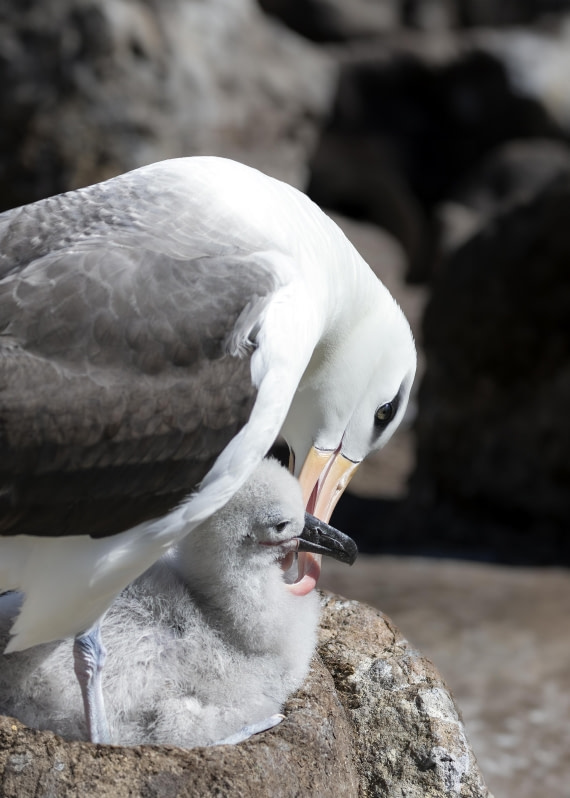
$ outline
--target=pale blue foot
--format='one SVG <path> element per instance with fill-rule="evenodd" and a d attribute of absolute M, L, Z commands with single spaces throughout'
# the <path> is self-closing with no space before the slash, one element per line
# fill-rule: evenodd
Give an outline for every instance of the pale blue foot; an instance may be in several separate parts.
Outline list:
<path fill-rule="evenodd" d="M 111 743 L 111 739 L 105 709 L 102 687 L 102 672 L 106 656 L 106 650 L 102 641 L 99 624 L 75 638 L 73 649 L 75 673 L 81 689 L 89 738 L 92 743 Z"/>

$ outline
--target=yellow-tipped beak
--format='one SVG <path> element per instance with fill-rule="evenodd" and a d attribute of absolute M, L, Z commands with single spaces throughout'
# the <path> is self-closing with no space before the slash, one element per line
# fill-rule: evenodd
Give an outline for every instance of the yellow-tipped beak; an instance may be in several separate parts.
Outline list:
<path fill-rule="evenodd" d="M 312 446 L 301 468 L 299 476 L 305 508 L 322 521 L 328 522 L 337 503 L 359 464 L 349 460 L 337 451 L 323 451 Z M 288 588 L 294 595 L 303 596 L 312 590 L 317 584 L 320 572 L 321 555 L 308 552 L 300 552 L 298 556 L 299 579 Z M 294 467 L 294 457 L 290 461 L 290 467 Z"/>
<path fill-rule="evenodd" d="M 299 481 L 301 486 L 304 505 L 314 516 L 314 508 L 309 508 L 308 505 L 312 494 L 320 478 L 334 454 L 334 451 L 321 451 L 312 446 L 303 464 L 299 477 Z"/>
<path fill-rule="evenodd" d="M 328 522 L 337 503 L 353 475 L 356 471 L 359 464 L 348 459 L 338 452 L 330 451 L 322 451 L 312 447 L 309 452 L 299 475 L 305 507 L 314 515 L 321 520 Z"/>
<path fill-rule="evenodd" d="M 351 461 L 339 453 L 330 464 L 322 480 L 319 485 L 314 515 L 321 520 L 328 522 L 336 505 L 341 497 L 345 489 L 358 468 L 359 463 Z"/>

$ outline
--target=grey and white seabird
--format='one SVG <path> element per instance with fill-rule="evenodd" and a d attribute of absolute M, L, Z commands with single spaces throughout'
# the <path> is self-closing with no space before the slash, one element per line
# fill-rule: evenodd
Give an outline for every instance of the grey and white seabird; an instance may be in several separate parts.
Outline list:
<path fill-rule="evenodd" d="M 320 602 L 315 591 L 299 597 L 287 590 L 284 578 L 300 545 L 314 547 L 350 562 L 357 553 L 352 540 L 309 518 L 307 528 L 299 483 L 277 461 L 265 460 L 228 503 L 119 595 L 102 621 L 102 633 L 112 654 L 105 670 L 104 683 L 111 740 L 119 744 L 172 744 L 185 747 L 246 739 L 253 730 L 264 730 L 278 722 L 284 701 L 304 681 L 315 646 Z M 30 727 L 53 730 L 67 739 L 88 739 L 78 683 L 67 678 L 72 666 L 72 642 L 64 640 L 0 657 L 0 713 L 16 716 Z M 6 637 L 14 604 L 14 593 L 0 600 L 0 637 Z"/>
<path fill-rule="evenodd" d="M 412 335 L 400 308 L 335 224 L 301 192 L 234 161 L 199 156 L 150 165 L 102 183 L 0 214 L 0 589 L 22 591 L 25 596 L 7 651 L 77 635 L 77 669 L 90 704 L 90 674 L 85 672 L 83 643 L 97 646 L 96 624 L 118 593 L 194 527 L 224 505 L 250 475 L 281 432 L 290 447 L 292 467 L 301 484 L 307 509 L 326 521 L 356 467 L 370 451 L 382 447 L 404 416 L 417 358 Z M 318 556 L 299 556 L 299 577 L 291 592 L 309 592 L 319 575 Z M 103 739 L 104 731 L 93 729 L 93 739 Z"/>

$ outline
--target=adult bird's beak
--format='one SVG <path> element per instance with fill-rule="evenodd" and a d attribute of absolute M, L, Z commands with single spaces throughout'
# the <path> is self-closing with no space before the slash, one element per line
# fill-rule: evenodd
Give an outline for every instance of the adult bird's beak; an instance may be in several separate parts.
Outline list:
<path fill-rule="evenodd" d="M 338 451 L 324 451 L 311 447 L 302 467 L 299 476 L 304 501 L 306 509 L 320 519 L 328 522 L 338 501 L 360 464 L 348 459 Z"/>
<path fill-rule="evenodd" d="M 311 552 L 330 556 L 342 562 L 352 565 L 358 553 L 357 545 L 352 538 L 310 514 L 305 513 L 305 525 L 302 533 L 299 538 L 298 552 Z"/>
<path fill-rule="evenodd" d="M 326 523 L 330 518 L 337 503 L 357 468 L 359 464 L 345 458 L 339 451 L 323 451 L 311 446 L 298 477 L 301 487 L 305 509 Z M 300 550 L 298 558 L 299 579 L 288 588 L 296 595 L 305 595 L 317 585 L 321 568 L 321 553 Z M 294 456 L 289 463 L 292 471 L 294 468 Z"/>

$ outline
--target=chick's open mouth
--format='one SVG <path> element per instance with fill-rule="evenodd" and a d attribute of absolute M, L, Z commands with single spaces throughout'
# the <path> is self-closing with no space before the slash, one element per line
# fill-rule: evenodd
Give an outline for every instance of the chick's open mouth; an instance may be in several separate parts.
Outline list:
<path fill-rule="evenodd" d="M 285 575 L 285 581 L 288 589 L 293 595 L 300 596 L 307 595 L 316 587 L 321 570 L 321 556 L 308 552 L 298 552 L 299 538 L 293 538 L 287 541 L 275 542 L 262 541 L 260 545 L 276 547 L 280 549 L 278 560 L 279 564 Z"/>

